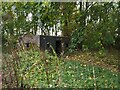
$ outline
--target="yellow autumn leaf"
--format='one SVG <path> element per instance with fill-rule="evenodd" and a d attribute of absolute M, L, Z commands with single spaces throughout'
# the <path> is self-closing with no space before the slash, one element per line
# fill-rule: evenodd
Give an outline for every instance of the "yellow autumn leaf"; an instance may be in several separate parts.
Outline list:
<path fill-rule="evenodd" d="M 90 80 L 93 78 L 89 77 Z"/>
<path fill-rule="evenodd" d="M 101 62 L 97 61 L 96 63 L 99 64 Z"/>

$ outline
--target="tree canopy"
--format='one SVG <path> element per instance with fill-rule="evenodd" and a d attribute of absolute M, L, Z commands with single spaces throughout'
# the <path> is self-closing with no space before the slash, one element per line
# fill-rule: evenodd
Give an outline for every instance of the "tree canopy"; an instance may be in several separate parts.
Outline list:
<path fill-rule="evenodd" d="M 2 37 L 3 46 L 7 46 L 8 42 L 12 44 L 16 42 L 17 42 L 18 37 L 24 34 L 31 34 L 36 35 L 39 30 L 41 30 L 41 33 L 45 35 L 50 35 L 50 32 L 55 32 L 56 36 L 58 31 L 62 31 L 62 35 L 66 36 L 71 37 L 71 43 L 70 47 L 76 49 L 74 48 L 79 48 L 81 43 L 82 43 L 82 48 L 87 49 L 95 49 L 107 47 L 110 45 L 116 45 L 116 46 L 120 45 L 119 41 L 120 39 L 119 17 L 120 12 L 119 7 L 120 9 L 120 2 L 92 2 L 10 2 L 2 2 L 2 13 L 1 11 L 2 17 L 2 31 L 3 39 Z"/>

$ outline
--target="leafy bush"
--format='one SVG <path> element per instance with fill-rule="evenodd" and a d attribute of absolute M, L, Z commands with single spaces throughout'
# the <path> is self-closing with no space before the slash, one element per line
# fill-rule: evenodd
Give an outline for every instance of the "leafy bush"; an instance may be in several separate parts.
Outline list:
<path fill-rule="evenodd" d="M 75 30 L 72 34 L 71 43 L 69 47 L 69 52 L 73 52 L 78 49 L 82 49 L 81 45 L 82 47 L 82 43 L 84 40 L 84 35 L 83 28 L 78 29 L 80 30 Z"/>
<path fill-rule="evenodd" d="M 54 56 L 55 55 L 50 55 L 46 50 L 45 54 L 41 52 L 34 52 L 30 50 L 31 51 L 24 52 L 20 52 L 19 54 L 21 59 L 20 63 L 21 67 L 19 71 L 20 78 L 21 77 L 22 77 L 24 82 L 23 83 L 27 85 L 30 85 L 32 87 L 52 87 L 50 86 L 54 87 L 58 85 L 59 77 L 61 76 L 59 76 L 60 74 L 60 70 L 63 68 L 59 66 L 63 65 L 62 64 L 62 60 L 61 62 L 60 59 L 58 59 L 56 55 Z"/>
<path fill-rule="evenodd" d="M 54 54 L 50 54 L 48 51 L 42 52 L 37 50 L 29 49 L 30 50 L 20 51 L 16 52 L 18 59 L 18 63 L 14 63 L 17 61 L 10 55 L 6 55 L 7 58 L 5 59 L 7 64 L 4 64 L 3 68 L 4 72 L 5 75 L 4 76 L 9 72 L 12 73 L 12 69 L 16 74 L 14 74 L 12 75 L 16 77 L 16 81 L 15 79 L 14 82 L 10 83 L 11 82 L 4 80 L 6 79 L 14 78 L 10 75 L 6 76 L 3 81 L 4 81 L 3 86 L 4 87 L 58 87 L 60 82 L 60 78 L 63 62 L 60 58 L 59 59 L 53 49 Z M 8 63 L 9 58 L 8 60 L 9 57 L 11 61 L 9 62 Z M 12 63 L 12 67 L 11 65 Z M 18 83 L 15 83 L 16 82 Z"/>

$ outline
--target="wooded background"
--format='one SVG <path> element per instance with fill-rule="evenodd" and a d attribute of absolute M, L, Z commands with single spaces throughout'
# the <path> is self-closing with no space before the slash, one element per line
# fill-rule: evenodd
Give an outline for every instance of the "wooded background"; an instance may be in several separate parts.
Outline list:
<path fill-rule="evenodd" d="M 55 32 L 57 36 L 57 31 L 62 31 L 62 36 L 67 36 L 71 38 L 71 44 L 70 46 L 71 50 L 77 48 L 77 49 L 81 48 L 86 49 L 103 49 L 109 47 L 113 47 L 113 46 L 118 49 L 120 49 L 120 22 L 120 2 L 69 2 L 2 2 L 2 10 L 0 13 L 2 16 L 1 27 L 2 25 L 2 38 L 3 50 L 5 46 L 6 47 L 14 47 L 18 41 L 18 37 L 24 34 L 29 34 L 36 35 L 36 33 L 40 30 L 43 35 L 50 35 L 50 32 Z"/>

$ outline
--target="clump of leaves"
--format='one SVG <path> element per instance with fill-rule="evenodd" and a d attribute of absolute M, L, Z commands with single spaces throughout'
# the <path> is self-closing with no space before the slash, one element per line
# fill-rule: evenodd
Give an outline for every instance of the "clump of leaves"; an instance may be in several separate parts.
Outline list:
<path fill-rule="evenodd" d="M 63 63 L 62 63 L 61 59 L 58 58 L 54 50 L 52 49 L 54 53 L 52 54 L 51 54 L 47 51 L 43 52 L 30 50 L 28 51 L 23 52 L 19 52 L 20 60 L 20 64 L 21 68 L 20 66 L 19 71 L 20 82 L 21 80 L 22 79 L 23 79 L 23 83 L 26 85 L 28 85 L 32 87 L 55 87 L 59 86 L 60 80 L 60 75 L 62 67 L 61 67 Z"/>
<path fill-rule="evenodd" d="M 98 57 L 102 57 L 101 58 L 106 56 L 106 51 L 103 49 L 102 49 L 98 51 Z"/>
<path fill-rule="evenodd" d="M 61 59 L 57 57 L 57 55 L 51 46 L 53 53 L 49 53 L 48 51 L 43 52 L 39 50 L 35 49 L 22 50 L 18 50 L 18 51 L 14 53 L 14 56 L 10 55 L 6 55 L 4 58 L 5 60 L 5 64 L 3 65 L 4 75 L 4 83 L 3 88 L 10 87 L 23 87 L 27 88 L 32 87 L 57 87 L 59 86 L 62 79 L 61 78 L 61 74 L 63 62 Z M 16 77 L 14 81 L 16 82 L 11 82 L 13 81 L 13 77 Z M 10 75 L 8 74 L 6 73 L 10 73 Z"/>

